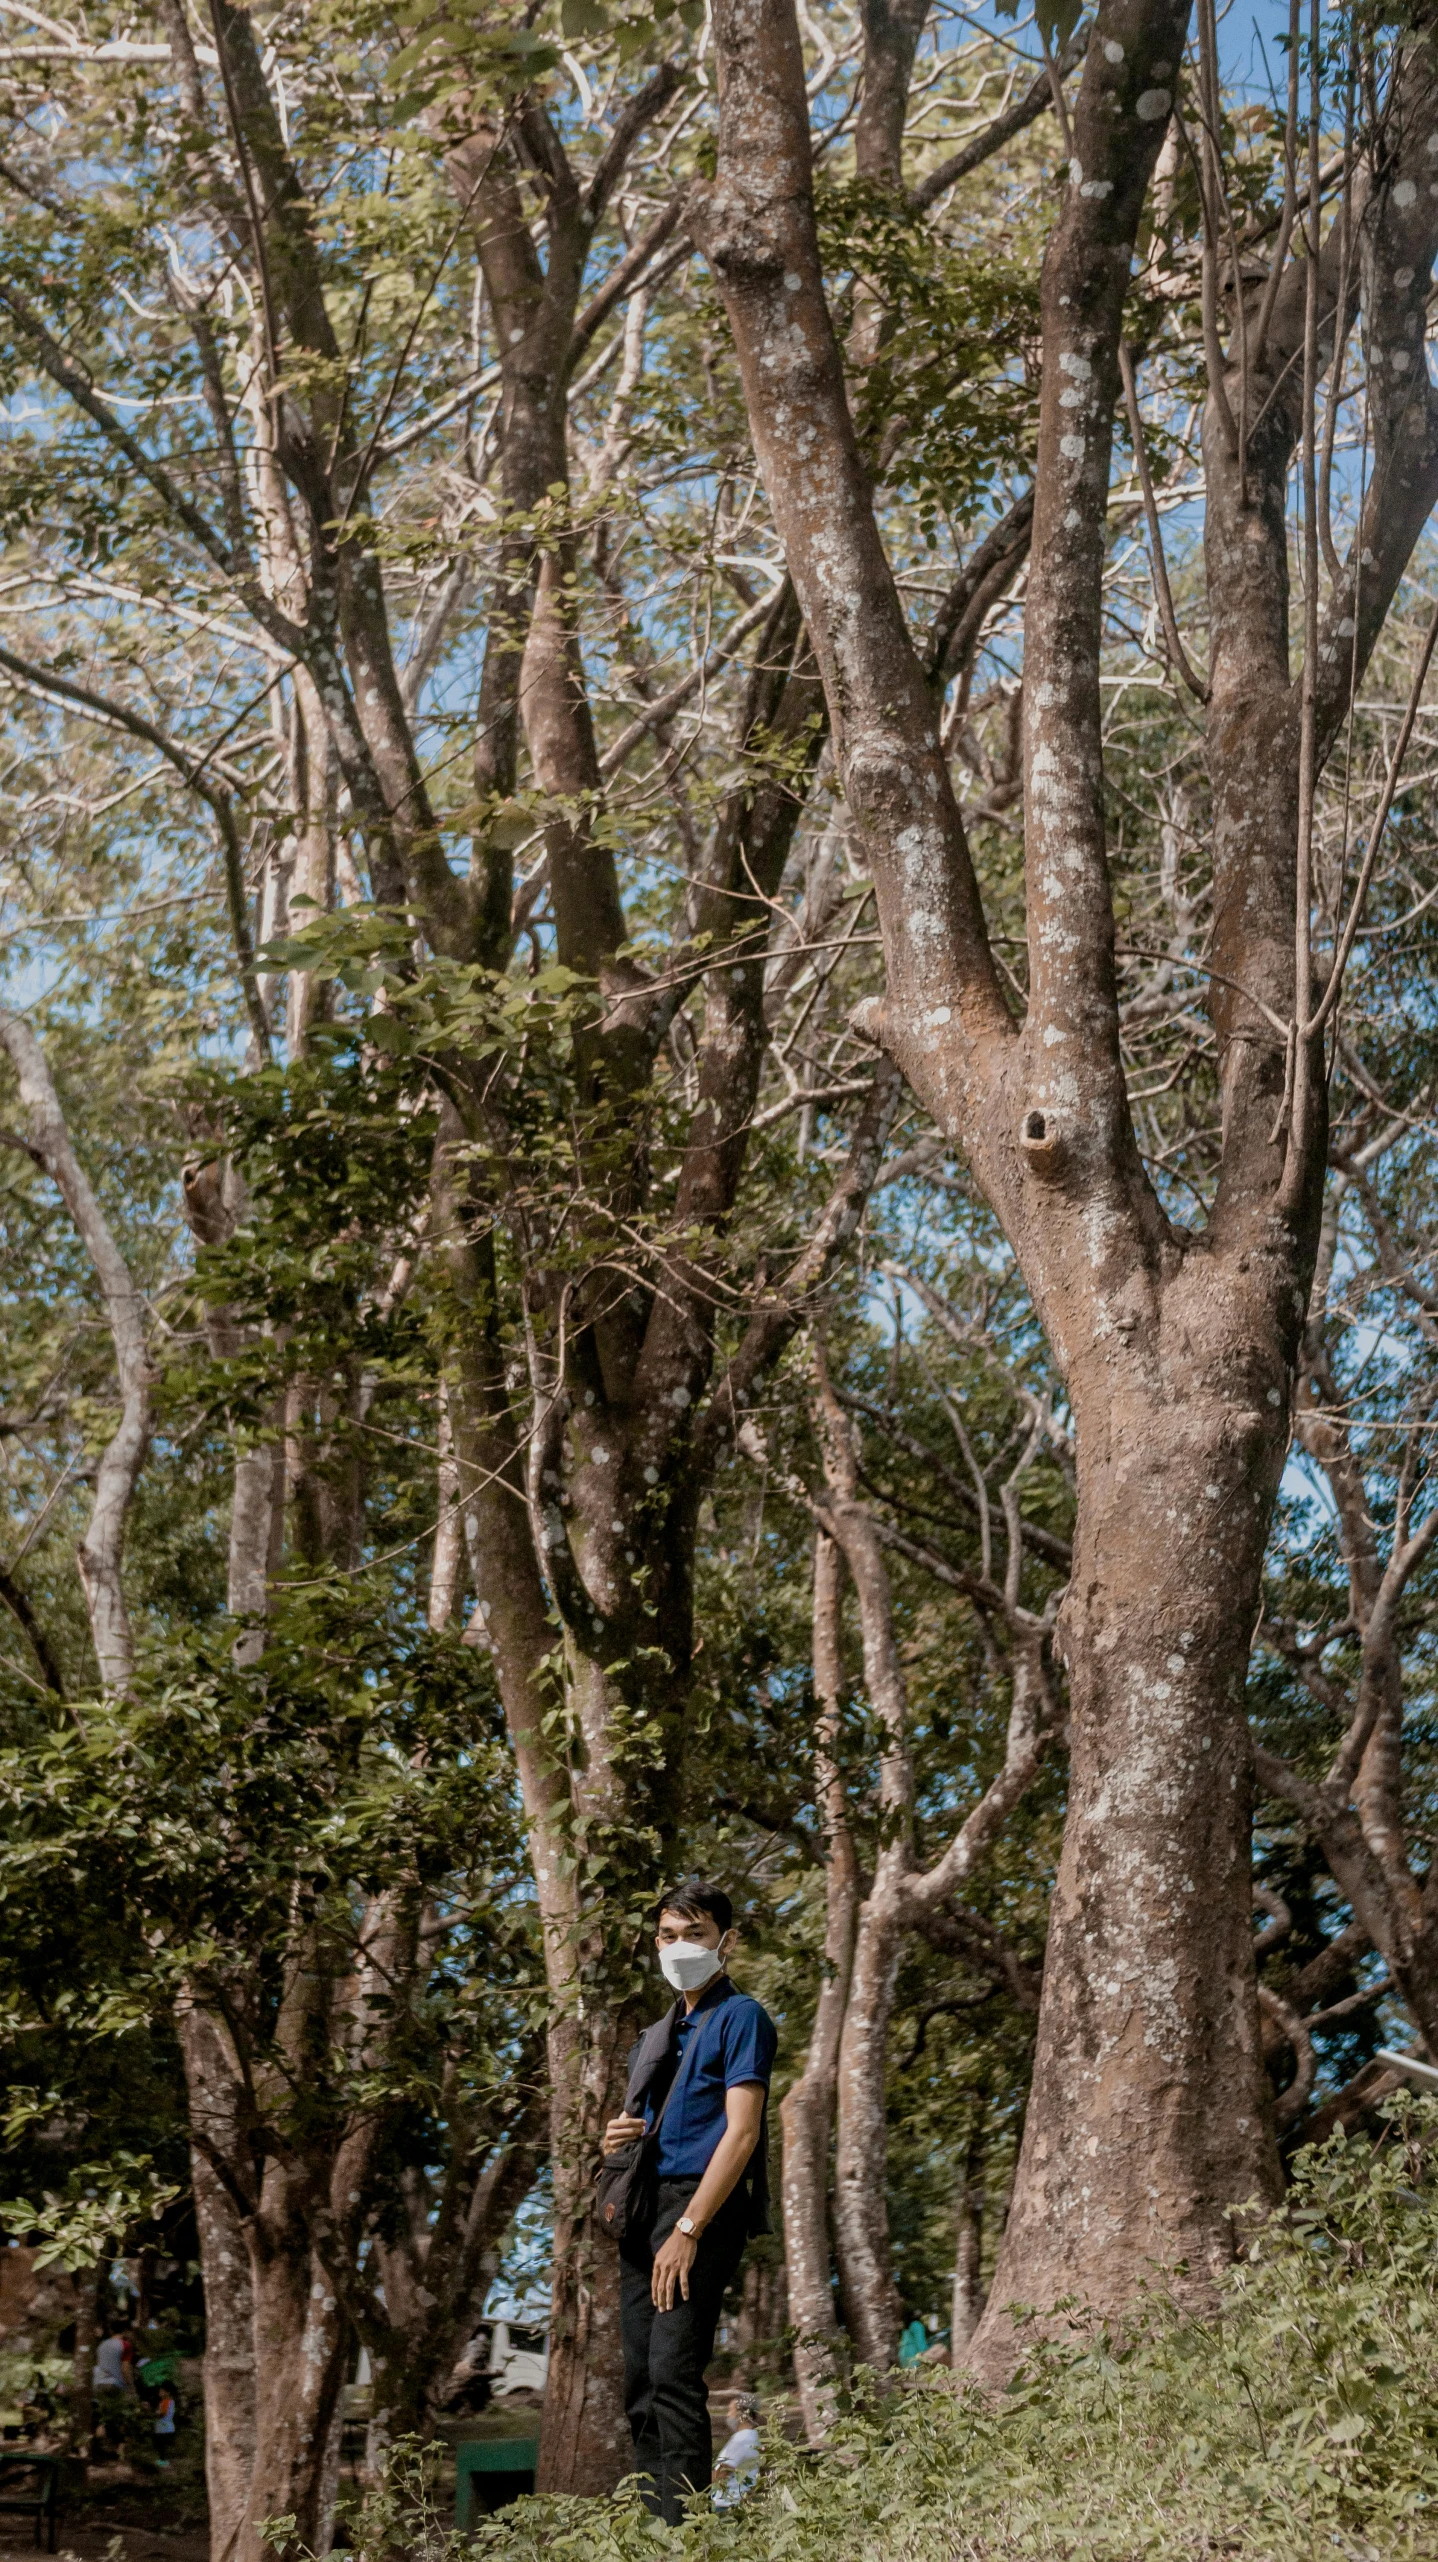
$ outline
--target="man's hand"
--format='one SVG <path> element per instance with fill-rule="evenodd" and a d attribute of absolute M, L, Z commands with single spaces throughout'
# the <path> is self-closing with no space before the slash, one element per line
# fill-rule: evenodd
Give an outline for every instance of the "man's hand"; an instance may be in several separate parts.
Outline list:
<path fill-rule="evenodd" d="M 676 2230 L 670 2233 L 654 2255 L 651 2286 L 652 2300 L 657 2309 L 667 2311 L 674 2306 L 676 2285 L 686 2302 L 689 2296 L 689 2276 L 697 2254 L 697 2238 L 684 2235 Z"/>
<path fill-rule="evenodd" d="M 627 2143 L 641 2138 L 646 2133 L 645 2120 L 641 2117 L 625 2114 L 621 2114 L 608 2122 L 605 2129 L 602 2146 L 603 2153 L 606 2157 Z"/>

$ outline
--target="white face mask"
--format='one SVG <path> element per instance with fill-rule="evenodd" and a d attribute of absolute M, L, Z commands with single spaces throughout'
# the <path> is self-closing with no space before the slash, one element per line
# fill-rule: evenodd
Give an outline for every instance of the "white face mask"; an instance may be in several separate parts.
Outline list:
<path fill-rule="evenodd" d="M 723 1970 L 723 1962 L 718 1950 L 690 1942 L 679 1942 L 664 1946 L 659 1953 L 661 1969 L 668 1983 L 679 1992 L 690 1993 L 702 1990 Z"/>

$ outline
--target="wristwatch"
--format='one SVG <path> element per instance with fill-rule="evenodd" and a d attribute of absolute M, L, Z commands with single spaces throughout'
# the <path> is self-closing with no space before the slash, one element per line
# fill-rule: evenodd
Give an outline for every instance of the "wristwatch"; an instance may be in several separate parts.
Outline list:
<path fill-rule="evenodd" d="M 696 2240 L 699 2238 L 701 2228 L 687 2215 L 681 2215 L 676 2222 L 676 2229 L 688 2238 Z"/>

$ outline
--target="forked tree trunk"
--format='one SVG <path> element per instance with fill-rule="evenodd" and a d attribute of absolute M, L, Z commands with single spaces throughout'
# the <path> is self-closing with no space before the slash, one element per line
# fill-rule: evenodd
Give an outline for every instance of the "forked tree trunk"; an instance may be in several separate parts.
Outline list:
<path fill-rule="evenodd" d="M 1256 1365 L 1241 1336 L 1242 1299 L 1209 1286 L 1186 1313 L 1195 1350 L 1206 1340 L 1211 1363 L 1135 1364 L 1125 1393 L 1105 1400 L 1090 1426 L 1082 1387 L 1076 1398 L 1081 1464 L 1073 1578 L 1059 1624 L 1071 1691 L 1068 1814 L 1050 1922 L 1032 2087 L 1014 2199 L 971 2365 L 981 2374 L 1004 2375 L 1013 2363 L 1012 2297 L 1044 2307 L 1070 2295 L 1111 2308 L 1132 2298 L 1146 2277 L 1184 2262 L 1179 2291 L 1201 2296 L 1234 2251 L 1233 2206 L 1277 2195 L 1278 2172 L 1258 2030 L 1250 1910 L 1252 1768 L 1243 1694 L 1265 1539 L 1287 1437 L 1281 1360 Z"/>
<path fill-rule="evenodd" d="M 876 1520 L 860 1498 L 854 1431 L 830 1384 L 822 1353 L 815 1349 L 826 1479 L 823 1525 L 842 1549 L 858 1600 L 866 1693 L 879 1730 L 878 1809 L 882 1828 L 869 1893 L 857 1911 L 838 2062 L 834 2197 L 835 2242 L 848 2329 L 862 2363 L 881 2373 L 896 2364 L 903 2312 L 894 2276 L 887 2210 L 887 2072 L 889 2033 L 898 1970 L 908 1933 L 957 1890 L 1031 1781 L 1043 1750 L 1049 1687 L 1042 1660 L 1047 1625 L 1019 1605 L 1019 1545 L 1016 1529 L 1006 1595 L 992 1587 L 992 1605 L 1006 1618 L 1014 1645 L 1012 1694 L 1004 1763 L 936 1862 L 916 1866 L 913 1820 L 917 1779 L 908 1734 L 907 1694 L 886 1562 Z"/>
<path fill-rule="evenodd" d="M 1102 0 L 1074 112 L 1069 182 L 1042 270 L 1044 356 L 1025 643 L 1025 843 L 1029 984 L 1021 1023 L 1001 987 L 961 814 L 856 445 L 813 225 L 809 112 L 797 25 L 790 0 L 715 0 L 721 140 L 714 182 L 690 195 L 690 222 L 716 272 L 734 334 L 759 464 L 826 687 L 843 790 L 870 852 L 887 966 L 887 994 L 855 1019 L 893 1057 L 966 1156 L 1011 1239 L 1065 1378 L 1078 1425 L 1080 1522 L 1061 1645 L 1071 1680 L 1072 1779 L 1021 2168 L 995 2286 L 972 2356 L 990 2374 L 1013 2363 L 1009 2295 L 1045 2306 L 1071 2294 L 1118 2311 L 1152 2262 L 1184 2261 L 1195 2289 L 1233 2249 L 1227 2210 L 1276 2184 L 1276 2154 L 1263 2100 L 1249 1903 L 1250 1760 L 1242 1692 L 1317 1222 L 1325 1142 L 1308 1047 L 1296 1055 L 1293 1125 L 1275 1119 L 1294 979 L 1294 809 L 1284 805 L 1233 891 L 1252 948 L 1229 958 L 1229 974 L 1262 988 L 1269 1015 L 1242 1024 L 1228 1052 L 1223 1179 L 1211 1229 L 1199 1238 L 1171 1224 L 1143 1171 L 1127 1098 L 1115 992 L 1113 897 L 1106 856 L 1100 679 L 1106 515 L 1124 292 L 1187 29 L 1185 0 Z"/>
<path fill-rule="evenodd" d="M 122 1558 L 130 1508 L 149 1443 L 153 1376 L 147 1347 L 145 1303 L 121 1254 L 91 1183 L 74 1150 L 45 1054 L 28 1022 L 0 1008 L 0 1044 L 8 1051 L 31 1128 L 30 1154 L 56 1184 L 97 1278 L 113 1345 L 121 1404 L 120 1418 L 95 1467 L 90 1516 L 76 1555 L 101 1684 L 107 1692 L 127 1691 L 134 1673 L 134 1642 L 122 1577 Z"/>
<path fill-rule="evenodd" d="M 716 1398 L 694 1413 L 708 1382 L 711 1344 L 684 1319 L 669 1342 L 668 1301 L 660 1300 L 628 1406 L 611 1406 L 576 1382 L 539 1381 L 532 1450 L 520 1450 L 497 1320 L 491 1234 L 474 1232 L 454 1169 L 458 1116 L 443 1127 L 436 1160 L 437 1223 L 462 1319 L 451 1397 L 461 1496 L 475 1523 L 475 1611 L 466 1636 L 492 1656 L 524 1799 L 550 1988 L 550 2154 L 555 2181 L 551 2354 L 538 2473 L 539 2490 L 608 2492 L 630 2467 L 632 2451 L 622 2406 L 617 2257 L 592 2220 L 592 2187 L 604 2122 L 621 2100 L 623 2063 L 640 2019 L 630 2005 L 622 1915 L 613 1948 L 603 1944 L 612 1917 L 584 1887 L 587 1842 L 603 1842 L 606 1869 L 655 1888 L 655 1842 L 669 1856 L 679 1821 L 683 1708 L 693 1655 L 692 1572 L 698 1496 L 751 1391 L 796 1327 L 801 1306 L 848 1242 L 883 1156 L 898 1080 L 879 1073 L 825 1211 L 783 1286 L 754 1317 Z M 551 1596 L 565 1625 L 566 1730 L 579 1740 L 572 1766 L 556 1738 L 552 1709 L 554 1642 Z M 731 1100 L 737 1089 L 733 1055 L 711 1072 Z M 658 1748 L 651 1763 L 631 1748 L 634 1735 L 649 1734 Z M 624 1351 L 621 1309 L 610 1306 L 604 1317 Z M 573 1491 L 567 1513 L 555 1498 L 563 1470 Z"/>

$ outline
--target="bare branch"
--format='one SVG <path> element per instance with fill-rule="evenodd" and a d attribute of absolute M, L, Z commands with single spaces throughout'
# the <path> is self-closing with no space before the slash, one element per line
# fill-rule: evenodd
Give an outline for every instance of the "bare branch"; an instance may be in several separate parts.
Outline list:
<path fill-rule="evenodd" d="M 949 190 L 1055 106 L 1052 74 L 1047 63 L 1024 95 L 916 183 L 910 191 L 910 201 L 916 210 L 926 211 Z M 1088 29 L 1071 37 L 1054 66 L 1061 78 L 1071 73 L 1082 59 L 1088 42 Z"/>
<path fill-rule="evenodd" d="M 113 1342 L 122 1403 L 121 1420 L 100 1458 L 89 1527 L 77 1553 L 102 1685 L 109 1692 L 128 1688 L 134 1669 L 133 1636 L 120 1572 L 127 1516 L 149 1441 L 152 1374 L 146 1342 L 144 1305 L 90 1182 L 75 1154 L 58 1097 L 40 1044 L 21 1017 L 0 1009 L 0 1043 L 9 1054 L 30 1119 L 31 1137 L 59 1191 L 96 1273 Z"/>

